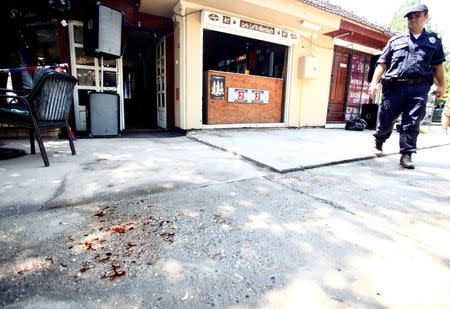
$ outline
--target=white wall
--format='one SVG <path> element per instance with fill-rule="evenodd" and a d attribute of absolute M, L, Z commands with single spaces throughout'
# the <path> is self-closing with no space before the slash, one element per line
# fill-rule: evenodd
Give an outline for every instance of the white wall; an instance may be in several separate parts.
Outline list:
<path fill-rule="evenodd" d="M 272 9 L 271 14 L 261 14 L 261 23 L 272 24 L 273 20 L 286 22 L 275 26 L 301 32 L 301 37 L 299 43 L 291 48 L 290 86 L 285 104 L 286 125 L 294 127 L 303 126 L 325 126 L 333 56 L 333 42 L 330 37 L 316 34 L 311 37 L 311 33 L 302 28 L 298 20 L 305 16 L 310 20 L 322 20 L 327 30 L 335 30 L 339 28 L 340 18 L 301 3 L 284 0 L 264 0 L 261 6 L 261 12 L 265 12 L 269 5 L 279 10 Z M 175 124 L 182 129 L 197 129 L 202 127 L 202 98 L 203 32 L 200 13 L 202 9 L 224 13 L 218 8 L 208 6 L 208 7 L 183 1 L 178 4 L 178 13 L 184 17 L 177 16 L 177 24 L 175 30 L 175 78 L 175 88 L 180 87 L 180 100 L 175 102 Z M 314 80 L 299 80 L 298 75 L 298 57 L 310 54 L 319 59 L 319 78 Z M 220 6 L 230 4 L 210 0 L 209 4 Z M 245 11 L 239 11 L 241 15 L 234 12 L 226 12 L 231 15 L 245 16 Z M 250 1 L 246 4 L 256 6 L 257 2 Z M 255 10 L 248 14 L 255 15 Z M 189 4 L 190 8 L 186 8 Z"/>

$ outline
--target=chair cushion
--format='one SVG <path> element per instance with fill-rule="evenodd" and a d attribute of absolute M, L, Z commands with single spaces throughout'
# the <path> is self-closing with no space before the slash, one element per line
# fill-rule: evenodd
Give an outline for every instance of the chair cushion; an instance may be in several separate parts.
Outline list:
<path fill-rule="evenodd" d="M 27 106 L 20 104 L 0 104 L 0 122 L 1 122 L 3 118 L 5 121 L 11 120 L 9 121 L 26 121 L 30 119 L 30 115 Z"/>

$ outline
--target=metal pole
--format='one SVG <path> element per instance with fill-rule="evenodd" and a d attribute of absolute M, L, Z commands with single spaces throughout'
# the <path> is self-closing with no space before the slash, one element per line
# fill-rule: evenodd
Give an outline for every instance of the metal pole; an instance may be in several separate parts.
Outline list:
<path fill-rule="evenodd" d="M 101 65 L 100 70 L 100 76 L 101 74 L 100 78 L 101 88 L 101 92 L 104 92 L 104 83 L 103 64 L 104 58 L 102 54 L 101 58 L 100 67 Z"/>

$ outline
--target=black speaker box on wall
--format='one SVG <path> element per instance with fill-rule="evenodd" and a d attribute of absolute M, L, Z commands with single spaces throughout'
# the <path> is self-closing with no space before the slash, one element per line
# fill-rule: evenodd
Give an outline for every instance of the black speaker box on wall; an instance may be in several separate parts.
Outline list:
<path fill-rule="evenodd" d="M 98 57 L 103 56 L 104 58 L 111 59 L 122 57 L 122 41 L 123 13 L 110 7 L 100 4 L 99 4 L 88 11 L 84 24 L 84 51 L 86 55 Z"/>

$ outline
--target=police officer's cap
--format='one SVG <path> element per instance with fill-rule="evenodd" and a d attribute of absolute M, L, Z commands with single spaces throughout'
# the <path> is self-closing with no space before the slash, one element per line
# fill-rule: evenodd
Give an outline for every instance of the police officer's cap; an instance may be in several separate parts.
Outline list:
<path fill-rule="evenodd" d="M 424 4 L 419 3 L 407 11 L 408 12 L 404 15 L 405 19 L 409 14 L 417 12 L 425 12 L 426 15 L 428 12 L 428 7 Z"/>

